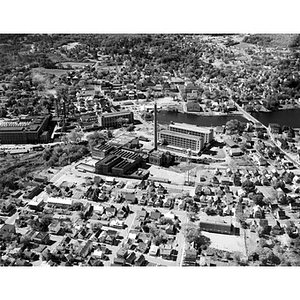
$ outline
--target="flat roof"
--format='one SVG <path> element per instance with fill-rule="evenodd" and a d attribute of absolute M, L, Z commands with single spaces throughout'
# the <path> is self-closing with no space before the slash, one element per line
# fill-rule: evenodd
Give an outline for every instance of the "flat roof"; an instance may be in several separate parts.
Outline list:
<path fill-rule="evenodd" d="M 51 204 L 51 203 L 54 204 L 63 204 L 72 205 L 73 201 L 72 199 L 59 198 L 49 197 L 47 201 L 47 202 Z"/>
<path fill-rule="evenodd" d="M 132 112 L 128 110 L 122 110 L 124 111 L 114 112 L 109 113 L 105 112 L 101 115 L 104 117 L 120 116 L 128 114 L 131 114 Z"/>
<path fill-rule="evenodd" d="M 22 131 L 26 128 L 24 127 L 15 126 L 13 127 L 0 127 L 0 131 L 4 131 L 2 132 L 9 131 Z"/>
<path fill-rule="evenodd" d="M 181 129 L 185 129 L 197 132 L 204 133 L 210 133 L 212 130 L 212 128 L 202 127 L 196 125 L 185 123 L 177 123 L 173 122 L 175 123 L 169 125 L 169 127 L 179 128 Z"/>
<path fill-rule="evenodd" d="M 106 150 L 114 149 L 115 148 L 111 145 L 107 143 L 100 145 L 98 145 L 92 148 L 99 151 Z"/>
<path fill-rule="evenodd" d="M 172 136 L 179 137 L 191 140 L 198 141 L 204 139 L 201 137 L 199 137 L 187 134 L 179 133 L 174 131 L 166 130 L 162 130 L 158 133 L 160 134 L 164 134 Z"/>
<path fill-rule="evenodd" d="M 125 144 L 130 142 L 138 138 L 134 136 L 125 135 L 121 135 L 121 136 L 115 138 L 110 141 L 110 143 L 120 143 Z"/>

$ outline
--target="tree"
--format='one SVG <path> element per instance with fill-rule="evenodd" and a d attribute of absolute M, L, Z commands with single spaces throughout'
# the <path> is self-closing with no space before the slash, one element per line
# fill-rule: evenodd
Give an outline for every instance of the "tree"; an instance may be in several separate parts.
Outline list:
<path fill-rule="evenodd" d="M 174 225 L 174 221 L 172 219 L 164 217 L 161 217 L 160 220 L 160 224 L 162 225 L 171 224 L 169 225 Z"/>
<path fill-rule="evenodd" d="M 167 243 L 168 239 L 168 236 L 164 230 L 157 228 L 154 224 L 153 226 L 152 224 L 148 226 L 150 235 L 151 235 L 151 239 L 154 244 L 158 246 L 161 244 L 163 244 Z"/>
<path fill-rule="evenodd" d="M 105 141 L 105 137 L 104 134 L 98 131 L 95 132 L 91 134 L 86 137 L 88 141 L 89 147 L 91 148 L 95 146 L 104 141 Z"/>
<path fill-rule="evenodd" d="M 77 143 L 81 142 L 82 139 L 84 135 L 83 133 L 77 130 L 72 130 L 67 136 L 67 138 L 68 142 L 73 143 Z"/>
<path fill-rule="evenodd" d="M 264 200 L 263 202 L 264 197 L 262 193 L 256 193 L 258 194 L 254 194 L 252 197 L 252 201 L 253 200 L 255 204 L 261 206 L 261 207 L 265 205 Z"/>
<path fill-rule="evenodd" d="M 131 132 L 134 131 L 135 126 L 132 124 L 130 124 L 127 129 L 127 131 Z"/>
<path fill-rule="evenodd" d="M 8 113 L 6 109 L 2 108 L 0 110 L 0 117 L 2 118 L 6 117 Z"/>
<path fill-rule="evenodd" d="M 269 248 L 267 247 L 263 247 L 259 254 L 259 259 L 264 266 L 271 265 L 279 265 L 280 263 L 281 262 L 279 257 L 275 255 L 273 251 Z"/>
<path fill-rule="evenodd" d="M 70 209 L 76 211 L 80 211 L 82 210 L 84 206 L 83 203 L 79 202 L 75 202 L 71 205 Z"/>
<path fill-rule="evenodd" d="M 245 191 L 247 194 L 251 192 L 255 192 L 256 188 L 254 184 L 251 180 L 248 179 L 246 180 L 242 183 L 242 187 Z"/>
<path fill-rule="evenodd" d="M 109 138 L 113 138 L 113 134 L 111 130 L 108 130 L 107 133 L 107 137 Z"/>
<path fill-rule="evenodd" d="M 231 120 L 227 122 L 225 127 L 229 134 L 240 133 L 244 130 L 244 125 L 239 121 L 235 119 Z"/>
<path fill-rule="evenodd" d="M 193 223 L 189 222 L 182 226 L 183 234 L 187 242 L 192 243 L 198 248 L 205 246 L 208 246 L 210 243 L 210 239 L 201 234 L 201 232 L 200 227 Z"/>

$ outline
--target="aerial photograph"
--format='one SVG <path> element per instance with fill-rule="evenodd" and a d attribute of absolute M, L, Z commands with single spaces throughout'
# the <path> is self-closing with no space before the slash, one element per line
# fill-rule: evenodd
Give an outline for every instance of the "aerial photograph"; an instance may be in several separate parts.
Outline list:
<path fill-rule="evenodd" d="M 211 34 L 175 33 L 108 34 L 66 33 L 0 34 L 0 267 L 38 267 L 54 266 L 119 267 L 239 267 L 300 266 L 300 34 L 224 33 Z"/>

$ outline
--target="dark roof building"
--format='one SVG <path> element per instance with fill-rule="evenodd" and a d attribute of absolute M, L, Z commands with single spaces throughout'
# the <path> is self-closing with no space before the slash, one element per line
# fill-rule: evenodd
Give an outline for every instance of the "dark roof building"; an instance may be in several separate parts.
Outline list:
<path fill-rule="evenodd" d="M 215 233 L 225 234 L 234 235 L 240 235 L 240 229 L 237 227 L 235 227 L 231 224 L 222 223 L 214 222 L 200 222 L 200 229 L 204 231 Z"/>
<path fill-rule="evenodd" d="M 0 125 L 0 143 L 5 144 L 29 144 L 44 143 L 48 143 L 50 139 L 50 132 L 48 131 L 50 116 L 33 117 L 29 119 L 21 120 L 17 122 L 2 122 Z"/>

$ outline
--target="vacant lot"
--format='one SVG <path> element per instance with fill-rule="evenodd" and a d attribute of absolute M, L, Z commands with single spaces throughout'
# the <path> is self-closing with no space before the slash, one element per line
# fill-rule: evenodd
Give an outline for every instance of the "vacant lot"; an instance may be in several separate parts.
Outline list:
<path fill-rule="evenodd" d="M 226 251 L 233 252 L 239 252 L 243 254 L 244 255 L 246 255 L 246 252 L 244 240 L 243 236 L 240 236 L 226 235 L 214 233 L 210 233 L 203 231 L 202 230 L 202 234 L 209 238 L 210 238 L 211 242 L 210 247 L 213 248 Z"/>

